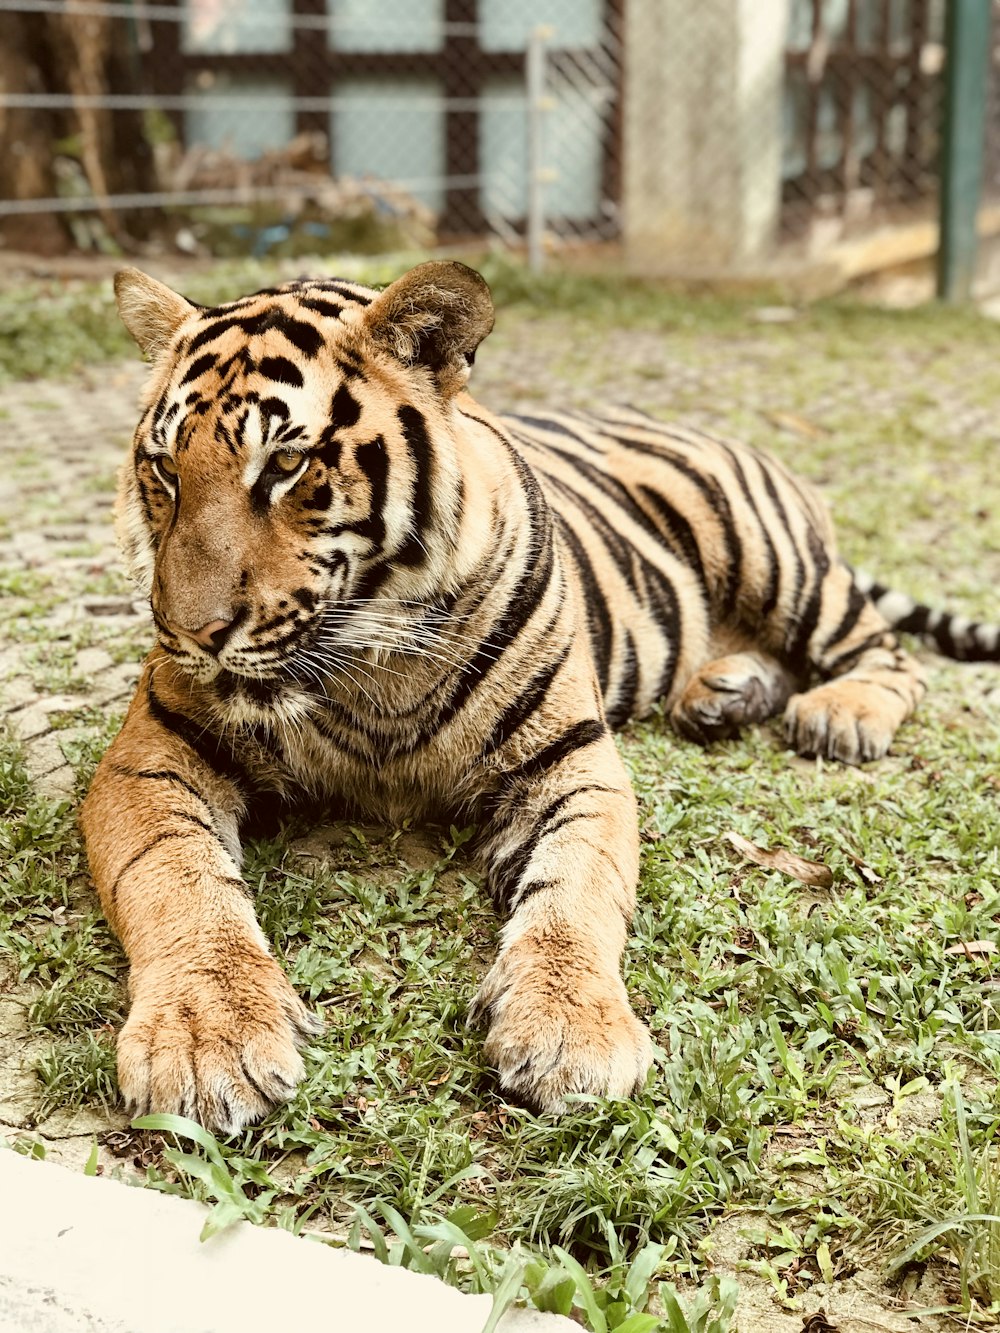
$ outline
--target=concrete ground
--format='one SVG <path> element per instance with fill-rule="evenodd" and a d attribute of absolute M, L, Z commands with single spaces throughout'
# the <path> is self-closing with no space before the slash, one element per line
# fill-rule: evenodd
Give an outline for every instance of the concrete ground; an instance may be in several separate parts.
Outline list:
<path fill-rule="evenodd" d="M 381 1333 L 480 1333 L 492 1310 L 491 1297 L 465 1295 L 428 1276 L 379 1264 L 372 1259 L 275 1229 L 240 1223 L 202 1243 L 198 1238 L 208 1210 L 203 1205 L 76 1173 L 0 1150 L 0 1333 L 252 1333 L 256 1330 L 309 1330 L 313 1333 L 358 1328 Z M 559 1333 L 579 1327 L 566 1318 L 512 1309 L 496 1325 L 500 1333 Z"/>

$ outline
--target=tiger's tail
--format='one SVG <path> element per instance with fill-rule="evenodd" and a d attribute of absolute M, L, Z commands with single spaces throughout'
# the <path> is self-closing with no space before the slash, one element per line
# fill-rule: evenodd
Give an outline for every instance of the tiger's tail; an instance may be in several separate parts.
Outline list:
<path fill-rule="evenodd" d="M 965 617 L 936 609 L 915 601 L 905 594 L 881 584 L 864 572 L 854 570 L 856 585 L 866 594 L 877 610 L 894 630 L 919 636 L 947 658 L 968 662 L 1000 661 L 1000 624 L 988 624 L 972 621 Z"/>

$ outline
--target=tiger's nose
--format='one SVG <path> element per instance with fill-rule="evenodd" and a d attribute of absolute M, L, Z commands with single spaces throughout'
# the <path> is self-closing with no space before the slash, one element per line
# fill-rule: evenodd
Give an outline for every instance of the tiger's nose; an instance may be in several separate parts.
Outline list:
<path fill-rule="evenodd" d="M 186 631 L 188 635 L 203 647 L 216 656 L 220 652 L 235 625 L 235 620 L 226 621 L 218 619 L 207 623 L 197 630 L 190 630 Z"/>

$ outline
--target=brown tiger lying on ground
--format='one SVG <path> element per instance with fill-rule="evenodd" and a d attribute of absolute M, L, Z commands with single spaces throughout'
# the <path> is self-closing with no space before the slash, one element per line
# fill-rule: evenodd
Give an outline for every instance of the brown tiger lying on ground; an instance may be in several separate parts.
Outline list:
<path fill-rule="evenodd" d="M 651 1041 L 630 1007 L 619 969 L 638 873 L 636 801 L 609 729 L 663 701 L 680 735 L 705 742 L 784 710 L 788 741 L 797 751 L 857 763 L 880 758 L 925 691 L 920 667 L 897 643 L 891 624 L 927 634 L 950 656 L 1000 658 L 998 634 L 863 586 L 839 558 L 823 504 L 771 457 L 625 409 L 498 419 L 463 393 L 476 348 L 494 323 L 487 284 L 460 263 L 425 263 L 379 293 L 343 281 L 299 281 L 208 310 L 132 269 L 117 275 L 121 318 L 154 364 L 132 455 L 121 472 L 117 522 L 128 569 L 150 597 L 158 635 L 123 728 L 99 767 L 81 816 L 95 882 L 131 962 L 131 1009 L 119 1041 L 119 1085 L 133 1107 L 185 1114 L 232 1133 L 291 1096 L 304 1071 L 298 1045 L 320 1030 L 272 958 L 240 875 L 240 823 L 254 792 L 343 799 L 379 820 L 438 814 L 479 821 L 487 885 L 508 918 L 476 1004 L 503 1087 L 541 1109 L 558 1112 L 568 1092 L 628 1095 L 645 1081 Z"/>

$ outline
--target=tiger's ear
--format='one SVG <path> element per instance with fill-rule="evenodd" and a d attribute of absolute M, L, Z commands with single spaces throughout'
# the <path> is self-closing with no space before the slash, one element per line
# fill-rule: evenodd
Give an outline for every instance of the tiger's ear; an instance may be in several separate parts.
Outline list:
<path fill-rule="evenodd" d="M 154 356 L 167 346 L 180 324 L 198 308 L 170 288 L 137 269 L 129 267 L 116 272 L 114 286 L 118 311 L 123 323 L 144 354 Z"/>
<path fill-rule="evenodd" d="M 477 272 L 460 262 L 431 262 L 415 267 L 385 289 L 365 312 L 364 327 L 370 339 L 406 365 L 423 365 L 434 373 L 443 393 L 455 393 L 466 383 L 478 344 L 490 333 L 494 322 L 494 309 L 488 284 Z"/>

